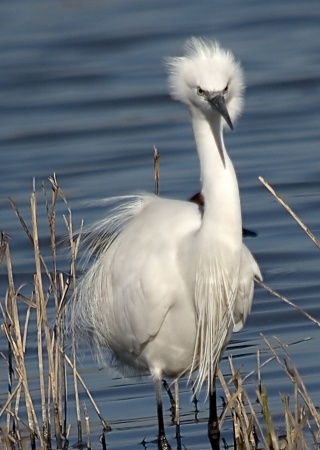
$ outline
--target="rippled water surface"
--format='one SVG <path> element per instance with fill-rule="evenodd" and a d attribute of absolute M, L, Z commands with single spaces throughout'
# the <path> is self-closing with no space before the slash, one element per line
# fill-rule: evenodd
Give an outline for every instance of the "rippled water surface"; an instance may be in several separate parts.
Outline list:
<path fill-rule="evenodd" d="M 245 68 L 247 85 L 245 110 L 233 133 L 227 133 L 226 143 L 237 171 L 241 190 L 244 225 L 259 235 L 246 241 L 258 260 L 265 282 L 319 319 L 319 251 L 258 181 L 260 175 L 271 183 L 314 233 L 319 236 L 320 210 L 319 152 L 320 122 L 320 44 L 319 37 L 320 5 L 318 1 L 281 0 L 265 2 L 248 0 L 150 1 L 13 1 L 0 3 L 0 138 L 1 150 L 0 173 L 0 229 L 9 233 L 16 284 L 31 283 L 34 271 L 32 250 L 7 200 L 8 195 L 14 199 L 29 224 L 29 198 L 34 177 L 37 188 L 41 191 L 41 182 L 55 173 L 72 209 L 75 227 L 83 218 L 87 224 L 102 217 L 103 211 L 93 201 L 105 197 L 141 190 L 153 190 L 153 145 L 157 146 L 161 156 L 161 195 L 184 199 L 199 190 L 199 171 L 188 114 L 183 106 L 172 101 L 168 95 L 164 64 L 165 56 L 181 54 L 184 40 L 191 35 L 215 38 L 233 51 Z M 257 289 L 252 313 L 243 331 L 233 337 L 226 355 L 234 354 L 236 365 L 246 374 L 254 368 L 256 351 L 265 347 L 260 335 L 279 337 L 289 347 L 290 353 L 303 376 L 315 403 L 319 403 L 319 329 L 286 304 Z M 85 352 L 80 369 L 102 412 L 114 429 L 107 437 L 110 450 L 140 448 L 144 438 L 148 449 L 155 448 L 156 418 L 152 384 L 147 376 L 140 380 L 120 378 L 115 371 L 99 368 Z M 189 389 L 183 381 L 181 385 L 181 407 L 183 444 L 189 449 L 209 449 L 206 437 L 207 404 L 201 396 L 199 406 L 200 412 L 196 421 Z M 265 371 L 271 401 L 280 415 L 279 392 L 290 392 L 290 385 L 276 364 Z M 44 207 L 39 220 L 43 248 L 49 246 Z M 6 288 L 5 266 L 0 267 L 1 298 Z M 165 404 L 169 439 L 174 443 L 174 427 L 170 428 L 170 414 Z M 97 437 L 100 432 L 100 426 L 92 413 L 92 432 Z M 0 369 L 1 386 L 5 386 L 6 370 Z M 65 233 L 62 217 L 58 217 L 59 233 Z M 231 431 L 226 423 L 225 435 L 231 445 Z M 71 437 L 76 437 L 75 421 L 72 417 Z M 229 369 L 225 358 L 221 366 L 227 376 Z M 0 348 L 5 351 L 5 340 L 0 336 Z"/>

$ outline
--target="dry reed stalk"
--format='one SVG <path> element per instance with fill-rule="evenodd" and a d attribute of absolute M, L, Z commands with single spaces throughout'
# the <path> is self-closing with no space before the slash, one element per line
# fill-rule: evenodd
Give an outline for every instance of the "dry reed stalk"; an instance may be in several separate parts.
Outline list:
<path fill-rule="evenodd" d="M 74 336 L 72 336 L 72 362 L 68 357 L 63 350 L 62 345 L 60 348 L 60 352 L 73 370 L 73 383 L 76 408 L 77 421 L 78 439 L 79 444 L 83 443 L 82 434 L 81 412 L 78 385 L 78 380 L 79 380 L 87 394 L 101 422 L 104 431 L 106 432 L 111 431 L 111 427 L 103 417 L 89 390 L 77 370 L 76 353 L 76 346 L 74 340 Z M 68 206 L 67 201 L 64 196 L 57 183 L 55 176 L 49 179 L 55 191 L 59 191 L 60 195 L 67 207 L 68 211 L 68 217 L 63 216 L 68 235 L 70 252 L 71 258 L 70 275 L 72 282 L 73 290 L 76 291 L 76 261 L 79 249 L 83 225 L 83 223 L 81 224 L 80 231 L 77 235 L 76 239 L 74 239 L 72 212 Z M 60 303 L 64 308 L 64 301 Z M 64 294 L 61 298 L 64 300 Z"/>
<path fill-rule="evenodd" d="M 294 448 L 293 445 L 292 432 L 292 428 L 294 421 L 294 420 L 289 408 L 289 397 L 287 396 L 282 395 L 281 398 L 283 405 L 285 419 L 286 433 L 286 442 L 289 448 Z"/>
<path fill-rule="evenodd" d="M 25 362 L 25 334 L 22 335 L 20 326 L 20 322 L 17 303 L 17 292 L 15 287 L 10 253 L 9 242 L 6 242 L 6 247 L 5 252 L 7 269 L 8 283 L 8 288 L 6 296 L 4 323 L 2 328 L 6 335 L 10 351 L 9 356 L 12 352 L 16 365 L 16 371 L 23 387 L 27 413 L 28 421 L 28 426 L 34 436 L 34 434 L 39 436 L 40 432 L 37 419 L 29 389 L 28 380 Z M 9 420 L 8 418 L 7 425 L 8 429 L 10 429 Z M 13 372 L 12 367 L 9 372 Z M 12 373 L 11 375 L 11 382 L 12 380 Z M 34 439 L 32 435 L 31 439 Z M 8 411 L 10 414 L 10 409 Z"/>
<path fill-rule="evenodd" d="M 262 183 L 273 196 L 284 208 L 293 218 L 299 225 L 316 246 L 320 250 L 320 243 L 314 235 L 309 229 L 302 221 L 284 201 L 271 186 L 268 182 L 266 182 L 263 177 L 259 177 L 260 182 Z M 280 299 L 295 309 L 306 317 L 311 321 L 318 326 L 320 326 L 320 322 L 304 310 L 296 305 L 285 297 L 281 295 L 261 281 L 255 278 L 255 282 L 258 284 L 274 296 Z"/>
<path fill-rule="evenodd" d="M 51 421 L 54 426 L 54 432 L 57 448 L 63 448 L 63 435 L 67 440 L 66 406 L 67 402 L 63 395 L 66 391 L 66 368 L 65 359 L 62 353 L 64 345 L 64 308 L 70 284 L 70 278 L 66 278 L 57 270 L 56 217 L 55 209 L 58 199 L 62 198 L 69 212 L 69 218 L 63 216 L 70 238 L 71 260 L 71 280 L 74 287 L 76 278 L 76 266 L 75 262 L 78 250 L 79 240 L 73 240 L 72 218 L 71 211 L 63 194 L 59 187 L 55 175 L 49 179 L 53 190 L 50 201 L 43 184 L 42 188 L 44 196 L 50 235 L 52 271 L 50 272 L 40 249 L 37 213 L 37 197 L 34 183 L 30 199 L 31 219 L 31 232 L 22 217 L 14 201 L 10 198 L 10 203 L 24 230 L 33 248 L 35 265 L 34 284 L 35 298 L 31 300 L 15 289 L 9 246 L 3 232 L 1 236 L 0 257 L 6 257 L 8 278 L 8 289 L 6 297 L 6 307 L 3 311 L 4 321 L 2 328 L 8 340 L 9 352 L 8 364 L 11 378 L 14 371 L 18 376 L 17 387 L 9 392 L 5 408 L 1 413 L 7 411 L 7 430 L 10 430 L 10 421 L 13 420 L 12 429 L 18 431 L 18 424 L 21 423 L 18 416 L 20 391 L 24 393 L 28 422 L 27 428 L 32 436 L 31 446 L 35 447 L 34 437 L 39 438 L 41 449 L 51 449 Z M 37 330 L 38 367 L 41 404 L 42 426 L 42 431 L 40 431 L 35 411 L 29 390 L 26 366 L 24 358 L 30 313 L 32 308 L 36 308 Z M 48 303 L 54 297 L 56 316 L 54 327 L 50 329 L 47 310 Z M 28 305 L 24 323 L 21 328 L 17 303 L 18 298 Z M 10 406 L 14 398 L 16 401 L 15 410 Z M 15 367 L 11 368 L 10 358 L 15 361 Z M 44 287 L 49 281 L 49 288 L 46 293 Z"/>
<path fill-rule="evenodd" d="M 320 430 L 320 417 L 318 409 L 314 404 L 308 393 L 307 389 L 298 371 L 294 365 L 285 347 L 278 338 L 275 337 L 276 341 L 280 344 L 281 348 L 285 354 L 286 357 L 283 362 L 277 354 L 276 354 L 274 350 L 270 345 L 267 339 L 264 337 L 265 342 L 266 342 L 270 349 L 275 355 L 278 362 L 285 371 L 288 377 L 291 381 L 297 390 L 297 392 L 304 402 L 316 424 L 318 430 Z M 290 367 L 288 366 L 290 362 Z M 296 402 L 297 405 L 297 399 Z"/>
<path fill-rule="evenodd" d="M 271 294 L 277 298 L 283 301 L 303 315 L 309 320 L 315 324 L 320 327 L 320 322 L 304 310 L 296 305 L 291 301 L 274 290 L 263 282 L 257 278 L 255 276 L 255 282 Z"/>
<path fill-rule="evenodd" d="M 304 428 L 306 427 L 308 419 L 304 407 L 298 404 L 298 400 L 299 399 L 295 398 L 295 415 L 294 417 L 289 407 L 289 397 L 285 396 L 281 397 L 283 403 L 286 425 L 286 432 L 285 441 L 288 449 L 297 448 L 300 443 L 299 448 L 308 449 L 308 446 L 305 440 L 304 435 Z"/>
<path fill-rule="evenodd" d="M 263 177 L 259 176 L 259 180 L 267 189 L 274 197 L 284 208 L 293 218 L 299 225 L 312 241 L 317 247 L 319 250 L 320 248 L 320 243 L 316 238 L 314 235 L 302 221 L 275 191 L 270 185 L 269 183 L 265 181 Z"/>
<path fill-rule="evenodd" d="M 59 288 L 59 294 L 58 296 L 60 300 L 56 308 L 56 320 L 55 331 L 53 334 L 53 351 L 55 362 L 55 378 L 57 381 L 57 386 L 60 386 L 60 389 L 57 389 L 56 407 L 59 420 L 59 427 L 63 437 L 66 432 L 66 425 L 64 417 L 66 416 L 66 411 L 65 407 L 66 403 L 64 399 L 66 396 L 66 375 L 65 377 L 66 368 L 64 358 L 61 357 L 61 349 L 64 348 L 64 317 L 63 312 L 67 294 L 70 286 L 69 279 L 65 281 L 62 273 L 59 273 L 57 277 L 57 284 Z"/>
<path fill-rule="evenodd" d="M 156 147 L 154 147 L 154 187 L 155 193 L 156 195 L 160 195 L 159 187 L 160 171 L 160 156 Z"/>
<path fill-rule="evenodd" d="M 241 444 L 245 449 L 250 448 L 255 448 L 255 439 L 253 433 L 253 427 L 252 421 L 248 416 L 243 401 L 244 388 L 243 385 L 243 380 L 240 374 L 240 370 L 235 371 L 232 357 L 229 357 L 229 365 L 231 369 L 232 376 L 232 380 L 238 394 L 236 398 L 236 408 L 237 418 L 239 425 L 239 433 L 236 437 L 236 444 L 238 441 L 238 446 Z"/>
<path fill-rule="evenodd" d="M 246 390 L 244 388 L 243 394 L 249 408 L 249 410 L 251 415 L 252 431 L 252 438 L 250 434 L 251 439 L 252 449 L 256 449 L 257 447 L 258 440 L 257 436 L 257 432 L 258 432 L 260 440 L 263 443 L 264 447 L 262 447 L 267 449 L 268 445 L 258 418 L 257 414 L 253 405 Z"/>
<path fill-rule="evenodd" d="M 48 442 L 51 441 L 50 435 L 51 435 L 50 425 L 51 421 L 51 410 L 49 406 L 52 402 L 53 406 L 55 430 L 55 434 L 58 446 L 59 449 L 62 445 L 61 428 L 61 419 L 62 410 L 61 393 L 62 389 L 58 389 L 58 386 L 62 386 L 61 368 L 59 351 L 57 351 L 57 347 L 60 343 L 61 333 L 58 318 L 56 318 L 55 325 L 55 329 L 54 333 L 50 333 L 51 345 L 49 352 L 52 356 L 50 373 L 51 375 L 48 380 L 47 393 L 48 428 L 47 432 L 48 436 Z M 52 194 L 50 203 L 48 199 L 46 189 L 44 183 L 42 183 L 42 190 L 46 208 L 49 229 L 51 256 L 52 262 L 51 287 L 54 298 L 56 312 L 58 308 L 60 295 L 57 277 L 56 250 L 56 231 L 55 208 L 58 197 L 58 193 L 55 189 L 51 189 Z"/>
<path fill-rule="evenodd" d="M 11 402 L 15 397 L 17 393 L 21 386 L 22 381 L 20 380 L 18 380 L 18 382 L 16 386 L 12 392 L 10 392 L 10 394 L 7 399 L 0 412 L 0 418 L 5 412 L 9 415 L 15 416 L 15 415 L 11 410 L 10 406 Z"/>
<path fill-rule="evenodd" d="M 51 202 L 48 201 L 44 183 L 42 187 L 46 201 L 47 216 L 49 225 L 52 259 L 53 273 L 52 278 L 53 292 L 55 303 L 55 310 L 56 314 L 54 331 L 52 334 L 52 347 L 51 351 L 53 358 L 53 366 L 54 374 L 53 379 L 55 382 L 55 388 L 52 392 L 53 409 L 55 418 L 55 435 L 58 436 L 58 442 L 62 443 L 62 436 L 66 431 L 66 425 L 63 419 L 63 412 L 66 413 L 65 404 L 63 400 L 63 393 L 66 389 L 65 382 L 65 363 L 64 359 L 61 355 L 60 349 L 64 348 L 64 326 L 63 322 L 64 318 L 63 312 L 70 284 L 68 277 L 65 281 L 62 273 L 58 272 L 56 259 L 57 255 L 56 250 L 57 246 L 56 239 L 56 207 L 58 199 L 62 199 L 69 212 L 70 218 L 70 223 L 72 224 L 71 212 L 69 208 L 65 197 L 58 184 L 55 174 L 48 179 L 51 185 Z"/>
<path fill-rule="evenodd" d="M 10 256 L 9 239 L 4 233 L 1 233 L 1 248 L 2 258 L 6 260 L 7 267 L 8 281 L 8 287 L 6 295 L 6 310 L 8 314 L 5 313 L 1 307 L 3 315 L 5 322 L 2 327 L 2 328 L 5 333 L 5 329 L 3 327 L 9 326 L 12 322 L 12 310 L 11 302 L 8 301 L 8 298 L 13 298 L 15 290 L 13 276 L 11 260 Z M 12 377 L 14 372 L 12 364 L 12 349 L 8 340 L 8 391 L 9 396 L 11 398 L 13 381 Z M 11 418 L 9 412 L 11 412 L 11 401 L 9 401 L 7 406 L 8 410 L 7 419 L 7 429 L 10 430 L 10 426 Z"/>
<path fill-rule="evenodd" d="M 16 447 L 19 449 L 17 450 L 23 450 L 22 443 L 22 441 L 16 438 L 11 434 L 4 430 L 0 436 L 0 448 L 4 450 L 6 449 L 10 449 L 10 450 Z"/>
<path fill-rule="evenodd" d="M 254 427 L 256 419 L 256 415 L 253 407 L 245 391 L 243 384 L 243 379 L 239 371 L 234 369 L 232 357 L 228 357 L 232 376 L 229 382 L 227 384 L 220 369 L 218 371 L 218 377 L 227 400 L 219 420 L 221 427 L 226 417 L 228 410 L 230 410 L 232 415 L 234 430 L 234 448 L 247 450 L 248 449 L 256 449 L 256 439 Z M 233 383 L 235 387 L 235 392 L 231 393 L 229 387 L 227 386 Z M 250 418 L 247 412 L 245 403 L 249 406 L 250 414 Z"/>
<path fill-rule="evenodd" d="M 77 425 L 78 439 L 78 443 L 81 444 L 82 442 L 82 427 L 79 394 L 77 374 L 76 350 L 75 337 L 76 336 L 72 335 L 72 358 L 73 362 L 71 366 L 73 370 L 73 380 L 75 401 L 76 407 Z M 77 251 L 80 239 L 80 234 L 79 232 L 77 245 L 74 241 L 73 236 L 73 231 L 71 217 L 71 212 L 70 210 L 69 221 L 65 216 L 64 219 L 68 231 L 69 243 L 72 257 L 71 266 L 71 275 L 74 289 L 74 293 L 76 290 L 76 270 L 75 263 Z"/>
<path fill-rule="evenodd" d="M 32 234 L 29 230 L 29 229 L 21 215 L 17 206 L 15 202 L 9 196 L 9 202 L 17 217 L 22 227 L 30 241 L 32 248 L 34 248 L 33 238 Z M 48 279 L 50 279 L 50 273 L 44 260 L 41 254 L 39 256 L 42 266 L 44 269 L 47 275 Z"/>
<path fill-rule="evenodd" d="M 55 216 L 54 211 L 58 196 L 63 200 L 68 212 L 68 217 L 63 214 L 63 219 L 67 230 L 69 241 L 69 246 L 71 258 L 70 267 L 70 274 L 66 281 L 60 272 L 58 279 L 59 291 L 59 302 L 56 301 L 56 319 L 55 334 L 56 340 L 55 344 L 56 378 L 61 386 L 63 384 L 66 390 L 66 384 L 64 383 L 66 371 L 65 358 L 60 354 L 64 346 L 64 309 L 71 279 L 73 290 L 75 289 L 76 281 L 76 259 L 79 246 L 80 234 L 76 240 L 73 239 L 72 213 L 69 207 L 66 199 L 58 184 L 55 174 L 49 178 L 52 189 L 52 204 L 51 209 L 48 213 L 48 217 L 50 225 L 52 246 L 56 249 L 55 234 Z M 79 397 L 76 377 L 74 375 L 74 386 L 78 426 L 79 429 L 81 422 Z M 67 412 L 66 401 L 63 405 L 62 391 L 61 389 L 57 405 L 61 418 L 63 409 L 65 417 Z M 64 420 L 63 429 L 66 434 L 66 423 Z M 81 441 L 80 435 L 77 440 Z M 55 249 L 53 255 L 56 256 Z"/>
<path fill-rule="evenodd" d="M 320 423 L 320 417 L 318 409 L 314 404 L 308 393 L 305 385 L 293 363 L 289 356 L 285 346 L 276 338 L 275 338 L 280 347 L 279 347 L 284 353 L 284 358 L 280 357 L 268 340 L 264 336 L 263 338 L 269 349 L 274 355 L 276 360 L 292 383 L 294 391 L 294 414 L 288 409 L 289 401 L 282 396 L 282 399 L 284 406 L 286 421 L 286 434 L 287 449 L 296 448 L 308 449 L 309 448 L 306 442 L 304 429 L 308 428 L 317 449 L 319 447 Z M 315 425 L 317 431 L 315 434 L 312 430 Z M 311 425 L 310 420 L 311 418 L 313 420 L 314 426 Z M 304 403 L 300 406 L 300 400 Z"/>
<path fill-rule="evenodd" d="M 23 350 L 25 354 L 26 348 L 26 344 L 28 328 L 30 316 L 31 307 L 32 301 L 28 306 L 26 313 L 23 329 L 24 329 L 23 338 Z M 16 394 L 15 401 L 15 415 L 18 417 L 20 403 L 21 393 L 22 395 L 21 389 L 20 387 Z M 20 298 L 19 291 L 18 289 L 17 294 L 17 298 Z"/>
<path fill-rule="evenodd" d="M 84 409 L 84 414 L 86 429 L 86 444 L 87 450 L 91 450 L 91 441 L 90 424 L 90 420 L 88 412 L 85 403 L 83 407 Z"/>
<path fill-rule="evenodd" d="M 235 371 L 231 356 L 229 362 L 232 377 L 227 383 L 219 369 L 218 374 L 219 380 L 227 400 L 220 418 L 220 427 L 221 427 L 229 410 L 231 411 L 232 418 L 234 425 L 234 445 L 237 450 L 249 450 L 257 449 L 257 438 L 255 434 L 256 428 L 261 444 L 258 448 L 278 450 L 292 450 L 296 449 L 309 450 L 305 434 L 305 428 L 310 431 L 315 448 L 319 448 L 320 425 L 319 421 L 320 417 L 318 410 L 313 403 L 299 374 L 291 362 L 285 346 L 276 338 L 279 350 L 286 352 L 284 361 L 269 342 L 264 338 L 268 348 L 273 355 L 261 364 L 260 350 L 257 354 L 257 366 L 256 370 L 242 378 L 239 371 Z M 278 437 L 274 426 L 267 394 L 266 385 L 262 383 L 262 368 L 272 361 L 277 361 L 292 382 L 294 392 L 292 413 L 289 407 L 289 397 L 281 395 L 284 413 L 286 434 Z M 255 372 L 257 372 L 258 382 L 256 393 L 264 420 L 264 426 L 261 426 L 259 418 L 244 386 L 244 381 Z M 235 391 L 231 393 L 229 385 L 234 383 Z M 315 433 L 309 419 L 312 419 L 317 431 Z M 301 399 L 304 405 L 299 404 Z"/>
<path fill-rule="evenodd" d="M 70 366 L 83 387 L 95 410 L 95 411 L 99 418 L 101 422 L 104 431 L 109 432 L 107 431 L 111 431 L 111 428 L 107 421 L 104 419 L 97 405 L 83 379 L 73 364 L 73 361 L 63 352 L 64 357 Z"/>
<path fill-rule="evenodd" d="M 261 388 L 261 392 L 258 390 L 256 390 L 256 394 L 261 407 L 263 416 L 265 421 L 267 432 L 268 442 L 268 446 L 274 450 L 279 450 L 279 444 L 278 440 L 273 423 L 271 412 L 270 412 L 266 385 L 262 384 Z"/>
<path fill-rule="evenodd" d="M 75 240 L 74 237 L 72 217 L 72 213 L 69 207 L 66 199 L 58 184 L 55 174 L 49 178 L 53 192 L 61 198 L 67 207 L 68 217 L 63 215 L 64 222 L 68 233 L 68 241 L 71 259 L 70 268 L 70 275 L 73 289 L 75 292 L 76 286 L 76 260 L 79 248 L 82 228 L 83 224 L 81 224 L 80 232 Z M 77 374 L 76 365 L 76 358 L 74 336 L 72 336 L 72 350 L 73 364 L 71 364 L 73 371 L 73 378 L 74 392 L 76 408 L 78 439 L 78 443 L 82 444 L 82 429 L 80 405 Z M 62 314 L 65 306 L 66 292 L 68 291 L 70 283 L 69 280 L 66 284 L 67 288 L 63 293 L 58 309 L 57 314 L 62 319 Z M 63 325 L 61 320 L 59 329 L 61 338 L 60 344 L 56 347 L 60 357 L 63 347 Z M 50 217 L 53 217 L 52 213 Z"/>
<path fill-rule="evenodd" d="M 45 443 L 48 447 L 50 441 L 49 414 L 47 403 L 47 398 L 45 386 L 45 376 L 43 364 L 42 336 L 43 330 L 45 335 L 47 349 L 51 349 L 51 342 L 50 333 L 47 316 L 47 303 L 45 298 L 42 278 L 39 240 L 37 218 L 37 202 L 35 188 L 34 186 L 31 194 L 31 198 L 30 202 L 31 206 L 31 215 L 32 223 L 35 269 L 34 281 L 35 289 L 35 295 L 37 307 L 37 341 L 39 374 L 41 401 L 43 436 Z M 54 394 L 55 384 L 52 371 L 53 369 L 52 353 L 48 350 L 47 354 L 49 362 L 49 377 L 52 391 Z"/>

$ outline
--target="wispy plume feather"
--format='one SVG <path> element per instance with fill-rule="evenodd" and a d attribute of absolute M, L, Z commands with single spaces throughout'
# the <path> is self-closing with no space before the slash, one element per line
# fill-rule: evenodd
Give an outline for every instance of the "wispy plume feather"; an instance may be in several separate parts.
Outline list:
<path fill-rule="evenodd" d="M 193 360 L 191 372 L 198 368 L 198 373 L 195 384 L 195 390 L 199 392 L 206 378 L 208 381 L 208 392 L 212 391 L 218 363 L 231 334 L 234 324 L 233 314 L 237 291 L 239 277 L 240 261 L 235 263 L 232 272 L 223 265 L 223 258 L 219 258 L 212 261 L 201 258 L 196 274 L 195 291 L 195 302 L 197 318 L 197 333 Z"/>

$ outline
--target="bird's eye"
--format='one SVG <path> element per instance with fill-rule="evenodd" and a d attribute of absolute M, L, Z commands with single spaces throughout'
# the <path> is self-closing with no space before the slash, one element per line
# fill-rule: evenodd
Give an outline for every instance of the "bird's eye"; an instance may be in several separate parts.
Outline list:
<path fill-rule="evenodd" d="M 229 89 L 229 87 L 227 84 L 223 91 L 224 94 L 227 94 Z"/>
<path fill-rule="evenodd" d="M 197 94 L 200 96 L 204 96 L 205 94 L 205 92 L 202 88 L 198 87 L 197 90 Z"/>

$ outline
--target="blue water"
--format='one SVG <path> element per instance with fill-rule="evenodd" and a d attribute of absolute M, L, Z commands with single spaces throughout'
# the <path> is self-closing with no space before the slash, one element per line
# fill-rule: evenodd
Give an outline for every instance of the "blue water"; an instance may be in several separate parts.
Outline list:
<path fill-rule="evenodd" d="M 259 234 L 246 242 L 259 262 L 265 282 L 319 319 L 319 251 L 258 181 L 258 176 L 264 176 L 316 235 L 320 235 L 319 181 L 320 103 L 320 43 L 319 39 L 320 1 L 276 0 L 265 2 L 249 0 L 147 1 L 12 1 L 0 2 L 0 152 L 0 229 L 9 233 L 16 284 L 32 282 L 34 269 L 32 250 L 7 200 L 8 195 L 14 199 L 29 225 L 29 199 L 34 177 L 41 198 L 41 183 L 55 172 L 73 213 L 74 227 L 78 227 L 83 218 L 87 224 L 102 217 L 104 211 L 91 202 L 100 198 L 140 190 L 153 190 L 153 145 L 157 147 L 161 156 L 161 195 L 185 199 L 199 190 L 199 172 L 188 114 L 184 107 L 169 99 L 164 64 L 164 57 L 181 54 L 184 40 L 191 35 L 217 39 L 226 47 L 231 49 L 245 68 L 247 89 L 244 114 L 236 124 L 234 133 L 226 134 L 227 147 L 237 170 L 241 191 L 244 225 Z M 276 334 L 285 344 L 300 342 L 289 347 L 290 354 L 304 377 L 315 403 L 319 402 L 319 330 L 299 313 L 261 289 L 257 289 L 253 310 L 243 331 L 234 336 L 227 354 L 233 354 L 237 365 L 247 374 L 254 368 L 256 350 L 266 348 L 260 333 L 270 338 Z M 113 371 L 99 370 L 87 354 L 79 368 L 113 431 L 107 435 L 110 450 L 141 448 L 140 442 L 146 437 L 147 448 L 155 448 L 156 418 L 152 386 L 149 379 L 122 379 Z M 187 449 L 209 449 L 206 437 L 207 404 L 202 400 L 199 405 L 199 423 L 195 419 L 189 389 L 182 382 L 181 405 L 183 442 Z M 279 392 L 291 392 L 290 384 L 276 364 L 265 371 L 271 401 L 280 417 Z M 49 245 L 43 201 L 39 218 L 41 241 L 45 251 Z M 6 287 L 5 268 L 2 264 L 0 268 L 0 291 L 2 298 Z M 100 432 L 99 422 L 92 413 L 92 430 L 96 437 Z M 65 234 L 62 216 L 57 215 L 58 233 Z M 174 428 L 168 427 L 168 437 L 174 445 Z M 0 370 L 1 387 L 6 379 L 6 370 Z M 230 445 L 231 431 L 226 424 L 225 435 Z M 225 359 L 221 366 L 227 376 L 229 369 Z M 71 437 L 76 435 L 74 417 L 72 421 Z M 5 341 L 1 336 L 0 347 L 5 350 Z M 166 409 L 166 423 L 170 423 L 169 413 Z M 0 405 L 5 395 L 0 391 Z M 251 380 L 253 390 L 256 380 Z"/>

